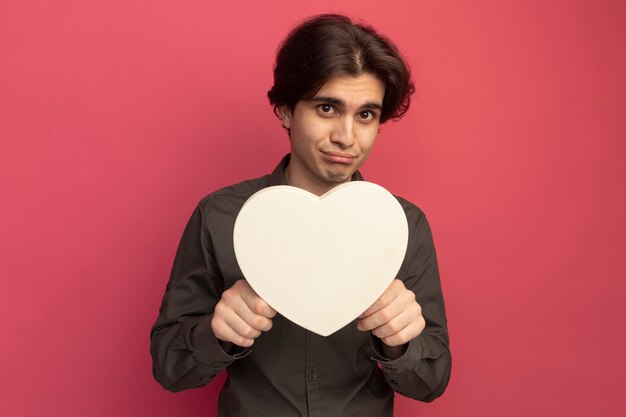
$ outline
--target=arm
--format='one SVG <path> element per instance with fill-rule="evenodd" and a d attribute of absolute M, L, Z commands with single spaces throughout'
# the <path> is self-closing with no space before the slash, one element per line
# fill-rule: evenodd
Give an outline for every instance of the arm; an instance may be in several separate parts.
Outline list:
<path fill-rule="evenodd" d="M 412 240 L 407 250 L 407 257 L 400 272 L 403 280 L 395 280 L 385 293 L 362 315 L 358 325 L 361 330 L 370 330 L 379 356 L 379 360 L 387 381 L 394 390 L 408 397 L 424 401 L 432 401 L 443 393 L 449 380 L 451 365 L 451 357 L 448 345 L 448 337 L 445 312 L 433 242 L 429 226 L 423 214 L 420 212 L 415 218 L 407 217 L 412 230 Z"/>
<path fill-rule="evenodd" d="M 256 294 L 245 280 L 239 280 L 227 290 L 214 258 L 214 250 L 200 205 L 194 212 L 183 234 L 157 320 L 151 331 L 151 352 L 153 360 L 153 373 L 156 380 L 166 389 L 174 392 L 206 385 L 219 373 L 234 361 L 249 354 L 247 349 L 262 332 L 270 329 L 275 312 Z"/>
<path fill-rule="evenodd" d="M 243 356 L 245 352 L 236 352 L 233 356 L 223 351 L 213 333 L 210 325 L 215 306 L 220 299 L 224 284 L 213 259 L 211 243 L 204 228 L 202 212 L 199 205 L 192 215 L 182 236 L 156 322 L 151 331 L 151 353 L 153 361 L 153 373 L 156 380 L 166 389 L 174 392 L 206 385 L 222 370 L 239 356 Z"/>

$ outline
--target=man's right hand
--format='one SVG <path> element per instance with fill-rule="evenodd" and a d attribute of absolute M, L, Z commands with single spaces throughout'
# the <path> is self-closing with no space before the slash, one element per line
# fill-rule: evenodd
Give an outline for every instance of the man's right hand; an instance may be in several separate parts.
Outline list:
<path fill-rule="evenodd" d="M 211 324 L 212 330 L 226 353 L 232 348 L 231 343 L 242 347 L 250 347 L 261 332 L 270 330 L 272 326 L 272 318 L 278 313 L 256 294 L 245 279 L 241 279 L 230 288 L 224 292 L 215 308 Z"/>

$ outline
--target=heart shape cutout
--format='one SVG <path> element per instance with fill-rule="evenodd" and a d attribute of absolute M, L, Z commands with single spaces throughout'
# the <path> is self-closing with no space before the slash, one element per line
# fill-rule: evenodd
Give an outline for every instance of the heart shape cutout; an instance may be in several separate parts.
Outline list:
<path fill-rule="evenodd" d="M 258 191 L 246 201 L 236 219 L 233 238 L 236 257 L 244 276 L 257 294 L 283 316 L 302 327 L 323 336 L 328 336 L 351 322 L 374 303 L 395 278 L 404 258 L 408 240 L 408 226 L 404 211 L 395 197 L 381 186 L 363 181 L 355 181 L 339 185 L 320 197 L 299 188 L 290 186 L 274 186 Z"/>

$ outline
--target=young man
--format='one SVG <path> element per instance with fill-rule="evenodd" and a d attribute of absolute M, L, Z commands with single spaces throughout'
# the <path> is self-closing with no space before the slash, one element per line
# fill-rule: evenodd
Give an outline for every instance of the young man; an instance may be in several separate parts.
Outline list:
<path fill-rule="evenodd" d="M 220 416 L 392 416 L 394 391 L 422 401 L 431 401 L 443 393 L 449 379 L 451 364 L 445 313 L 431 233 L 424 214 L 412 204 L 398 197 L 409 224 L 409 246 L 397 277 L 381 297 L 355 321 L 328 337 L 318 336 L 288 321 L 260 298 L 244 279 L 235 259 L 232 238 L 235 219 L 244 202 L 257 191 L 268 186 L 289 184 L 320 196 L 342 182 L 363 180 L 358 170 L 371 152 L 381 123 L 406 113 L 413 89 L 409 70 L 394 45 L 370 28 L 352 23 L 347 17 L 336 15 L 323 15 L 309 19 L 291 32 L 278 51 L 274 73 L 274 85 L 267 95 L 289 134 L 291 150 L 271 174 L 216 191 L 202 200 L 191 217 L 182 238 L 157 321 L 150 334 L 154 376 L 163 387 L 174 392 L 206 385 L 226 367 L 229 375 L 221 394 L 218 407 Z"/>

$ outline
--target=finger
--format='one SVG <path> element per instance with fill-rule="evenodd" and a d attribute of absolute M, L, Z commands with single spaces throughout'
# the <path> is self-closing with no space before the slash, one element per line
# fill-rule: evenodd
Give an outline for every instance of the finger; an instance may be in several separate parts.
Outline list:
<path fill-rule="evenodd" d="M 391 303 L 398 295 L 401 291 L 405 289 L 403 282 L 395 278 L 390 285 L 385 291 L 366 311 L 362 313 L 359 317 L 363 318 L 369 316 L 385 307 Z"/>
<path fill-rule="evenodd" d="M 379 327 L 389 322 L 406 310 L 414 310 L 419 315 L 419 307 L 415 300 L 415 296 L 413 292 L 406 289 L 398 295 L 390 304 L 368 316 L 364 316 L 358 323 L 358 328 L 361 330 L 371 330 Z"/>
<path fill-rule="evenodd" d="M 254 339 L 243 337 L 222 320 L 217 319 L 213 321 L 212 325 L 215 336 L 219 339 L 223 341 L 232 343 L 241 347 L 249 347 L 254 343 Z"/>
<path fill-rule="evenodd" d="M 377 327 L 370 331 L 373 335 L 381 339 L 394 335 L 402 331 L 407 327 L 411 325 L 415 318 L 403 313 L 395 317 L 391 320 L 378 327 Z"/>
<path fill-rule="evenodd" d="M 236 314 L 232 314 L 224 317 L 223 319 L 226 324 L 240 336 L 247 339 L 254 339 L 261 335 L 261 331 L 251 326 L 245 319 L 240 316 Z"/>
<path fill-rule="evenodd" d="M 243 289 L 240 294 L 243 300 L 244 300 L 250 311 L 257 315 L 259 315 L 269 319 L 273 318 L 277 313 L 275 310 L 260 297 L 257 294 L 248 284 L 247 288 Z"/>
<path fill-rule="evenodd" d="M 237 312 L 239 316 L 247 325 L 256 330 L 261 331 L 269 331 L 272 327 L 272 319 L 259 315 L 255 313 L 249 308 L 247 304 L 243 303 L 243 307 L 239 310 Z"/>
<path fill-rule="evenodd" d="M 254 338 L 261 334 L 260 333 L 259 329 L 253 328 L 246 320 L 243 316 L 252 314 L 245 303 L 236 292 L 225 292 L 222 296 L 220 302 L 216 305 L 213 318 L 219 323 L 224 323 L 224 325 L 229 327 L 239 335 L 246 338 Z"/>
<path fill-rule="evenodd" d="M 421 320 L 417 322 L 414 322 L 400 331 L 392 335 L 385 337 L 381 339 L 386 345 L 391 346 L 397 346 L 402 345 L 408 342 L 421 334 L 425 327 L 425 322 L 422 317 Z"/>
<path fill-rule="evenodd" d="M 225 317 L 236 316 L 239 320 L 232 318 L 228 321 L 237 332 L 243 336 L 248 337 L 258 337 L 258 335 L 254 336 L 254 332 L 251 332 L 250 329 L 257 331 L 267 331 L 271 329 L 272 325 L 271 319 L 255 313 L 248 304 L 250 302 L 250 295 L 247 302 L 244 298 L 246 293 L 239 292 L 234 294 L 228 294 L 224 293 L 222 297 L 232 314 L 225 314 Z M 257 299 L 264 303 L 257 295 Z"/>
<path fill-rule="evenodd" d="M 250 326 L 257 330 L 268 331 L 272 326 L 271 318 L 277 313 L 262 300 L 250 286 L 248 282 L 243 279 L 238 281 L 228 290 L 222 294 L 222 300 L 240 317 Z M 268 315 L 269 317 L 256 313 L 255 310 Z M 265 308 L 269 307 L 269 310 Z"/>
<path fill-rule="evenodd" d="M 402 306 L 398 303 L 394 303 L 382 309 L 377 311 L 370 315 L 361 319 L 358 323 L 358 328 L 363 331 L 372 330 L 377 328 L 391 321 L 402 312 Z"/>

